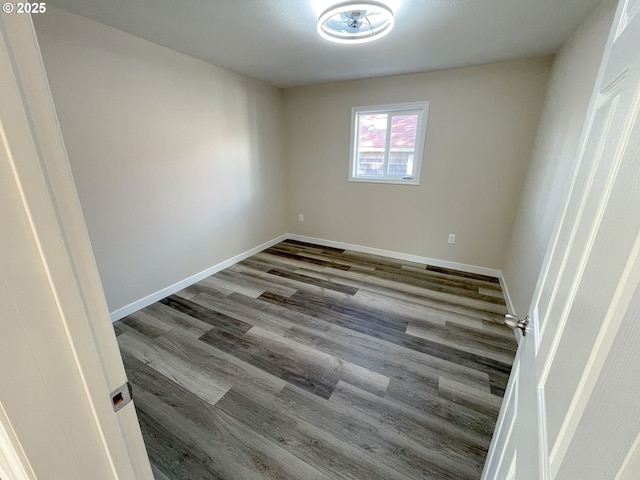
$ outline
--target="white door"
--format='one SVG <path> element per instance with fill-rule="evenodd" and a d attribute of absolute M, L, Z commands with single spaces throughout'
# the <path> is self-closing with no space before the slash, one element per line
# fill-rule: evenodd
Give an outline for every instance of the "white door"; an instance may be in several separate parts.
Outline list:
<path fill-rule="evenodd" d="M 134 408 L 131 403 L 114 413 L 110 393 L 127 381 L 99 280 L 88 237 L 59 130 L 30 16 L 24 14 L 0 14 L 0 476 L 7 479 L 151 479 L 152 475 Z"/>
<path fill-rule="evenodd" d="M 580 159 L 565 208 L 544 262 L 530 309 L 531 325 L 521 341 L 483 476 L 487 479 L 562 479 L 599 480 L 640 478 L 640 254 L 640 123 L 637 119 L 640 107 L 640 0 L 622 0 L 619 5 L 600 70 L 590 113 L 587 118 Z"/>

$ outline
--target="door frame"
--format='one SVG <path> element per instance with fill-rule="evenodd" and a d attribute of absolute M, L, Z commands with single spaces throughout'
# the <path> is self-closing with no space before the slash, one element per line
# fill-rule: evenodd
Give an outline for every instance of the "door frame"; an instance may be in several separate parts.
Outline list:
<path fill-rule="evenodd" d="M 114 413 L 109 394 L 126 382 L 126 376 L 111 323 L 95 260 L 65 149 L 31 17 L 25 14 L 2 14 L 0 18 L 0 110 L 4 118 L 0 123 L 0 159 L 13 174 L 4 180 L 21 194 L 20 205 L 4 205 L 10 215 L 17 212 L 29 220 L 30 230 L 19 228 L 7 233 L 14 244 L 37 245 L 39 254 L 20 268 L 0 269 L 0 277 L 9 299 L 0 313 L 9 313 L 4 317 L 16 319 L 16 311 L 28 312 L 28 302 L 38 303 L 39 294 L 55 299 L 56 308 L 31 322 L 57 322 L 64 334 L 65 342 L 52 339 L 46 348 L 50 353 L 75 358 L 75 365 L 71 373 L 68 364 L 60 364 L 61 378 L 75 378 L 72 384 L 81 386 L 80 394 L 76 391 L 73 400 L 84 404 L 92 414 L 101 442 L 92 447 L 102 449 L 111 467 L 111 474 L 100 472 L 94 478 L 153 478 L 133 404 Z M 23 441 L 21 448 L 19 423 L 15 409 L 2 418 L 4 455 L 17 470 L 31 471 L 30 455 L 39 455 Z M 28 282 L 30 272 L 46 272 L 47 288 L 33 292 L 34 286 Z M 57 442 L 54 431 L 43 430 L 42 442 Z M 13 339 L 0 336 L 0 347 Z M 44 383 L 48 380 L 41 376 L 28 381 Z M 37 359 L 39 352 L 34 351 L 32 358 Z"/>
<path fill-rule="evenodd" d="M 36 476 L 29 462 L 1 403 L 0 404 L 0 478 L 8 478 L 16 480 L 36 480 Z"/>

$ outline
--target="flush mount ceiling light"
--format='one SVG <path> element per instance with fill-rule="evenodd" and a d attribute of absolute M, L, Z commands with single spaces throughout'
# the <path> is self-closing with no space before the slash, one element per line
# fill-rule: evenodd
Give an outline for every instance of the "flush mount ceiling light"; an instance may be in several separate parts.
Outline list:
<path fill-rule="evenodd" d="M 392 30 L 394 23 L 393 11 L 387 5 L 374 1 L 357 1 L 355 2 L 346 2 L 335 5 L 326 10 L 318 19 L 317 30 L 320 35 L 329 41 L 346 44 L 356 44 L 368 42 L 381 38 L 386 35 Z"/>

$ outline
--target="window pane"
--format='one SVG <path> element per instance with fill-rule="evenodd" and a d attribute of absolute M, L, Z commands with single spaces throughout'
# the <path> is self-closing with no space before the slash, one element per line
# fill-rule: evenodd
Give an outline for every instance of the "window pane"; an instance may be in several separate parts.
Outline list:
<path fill-rule="evenodd" d="M 389 155 L 388 168 L 388 175 L 401 176 L 406 176 L 411 177 L 413 174 L 414 154 L 407 152 L 395 152 L 392 150 Z"/>
<path fill-rule="evenodd" d="M 418 114 L 412 114 L 410 115 L 393 115 L 391 123 L 391 147 L 406 148 L 414 148 L 415 146 L 418 118 Z"/>
<path fill-rule="evenodd" d="M 417 130 L 418 118 L 417 114 L 409 115 L 396 115 L 391 118 L 391 130 L 390 149 L 388 163 L 388 175 L 409 176 L 413 175 L 414 156 Z"/>
<path fill-rule="evenodd" d="M 387 114 L 367 114 L 363 115 L 359 115 L 359 127 L 357 169 L 357 175 L 374 176 L 381 176 L 385 175 L 384 168 L 384 151 L 387 135 Z"/>
<path fill-rule="evenodd" d="M 412 102 L 399 104 L 352 107 L 351 144 L 352 156 L 349 160 L 349 181 L 418 185 L 420 174 L 429 102 Z"/>

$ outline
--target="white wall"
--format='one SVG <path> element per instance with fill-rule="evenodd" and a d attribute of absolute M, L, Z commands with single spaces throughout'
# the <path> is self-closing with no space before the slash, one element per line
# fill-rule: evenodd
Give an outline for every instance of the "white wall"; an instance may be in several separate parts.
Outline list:
<path fill-rule="evenodd" d="M 280 90 L 48 5 L 47 14 L 33 17 L 55 104 L 110 311 L 118 309 L 286 232 L 282 140 L 282 94 Z"/>
<path fill-rule="evenodd" d="M 548 93 L 532 160 L 509 248 L 509 252 L 503 273 L 516 311 L 520 315 L 524 316 L 527 312 L 552 232 L 564 205 L 577 160 L 576 155 L 580 136 L 606 41 L 615 11 L 616 0 L 606 0 L 592 14 L 558 53 L 553 69 Z"/>
<path fill-rule="evenodd" d="M 428 73 L 344 82 L 285 90 L 285 121 L 288 185 L 289 231 L 298 234 L 491 268 L 502 267 L 529 162 L 552 61 L 548 56 L 501 63 Z M 420 187 L 348 182 L 350 115 L 352 106 L 396 103 L 423 100 L 431 101 Z M 453 246 L 446 243 L 448 233 L 457 233 L 457 243 Z M 305 213 L 305 223 L 297 223 L 298 213 Z"/>

